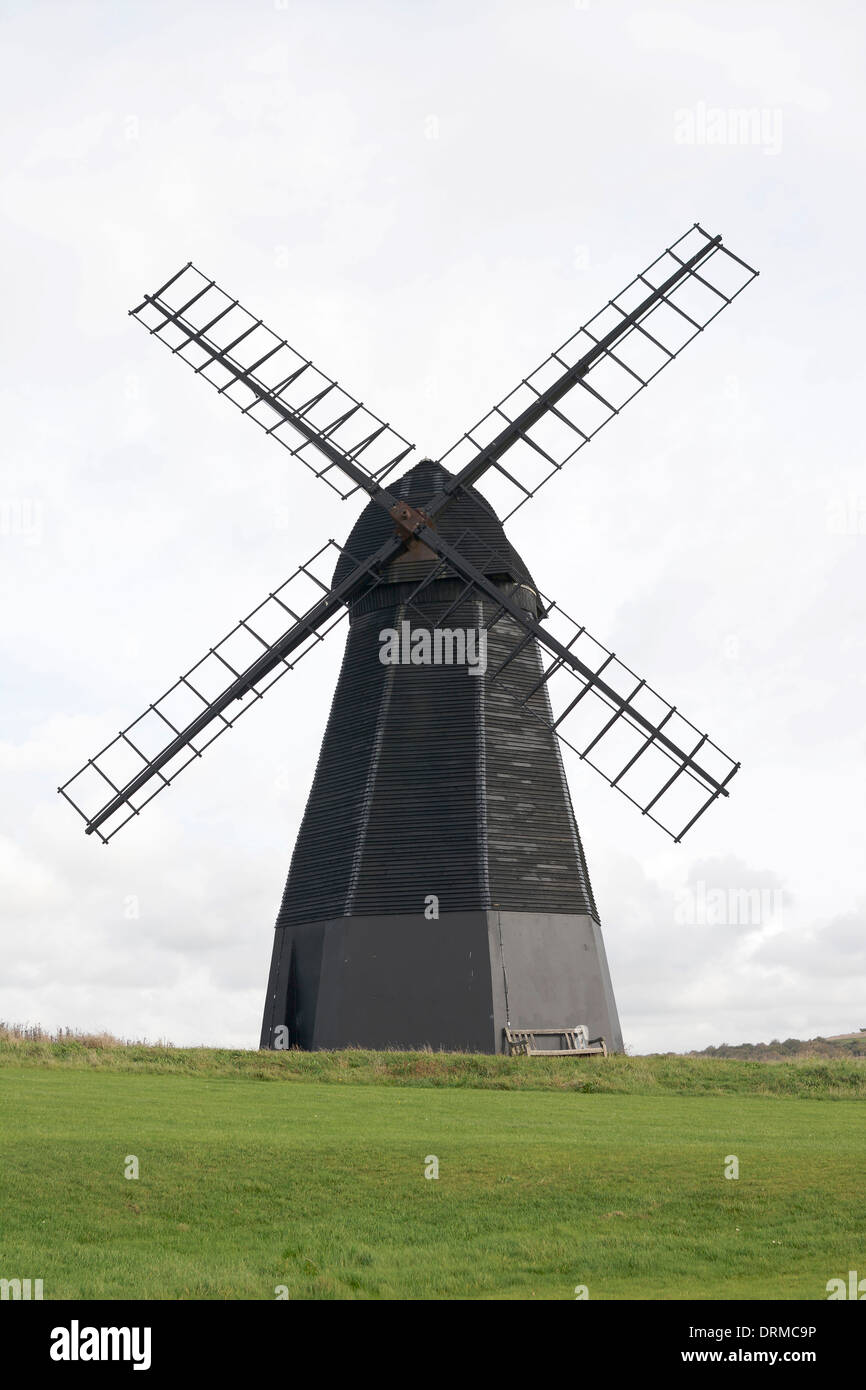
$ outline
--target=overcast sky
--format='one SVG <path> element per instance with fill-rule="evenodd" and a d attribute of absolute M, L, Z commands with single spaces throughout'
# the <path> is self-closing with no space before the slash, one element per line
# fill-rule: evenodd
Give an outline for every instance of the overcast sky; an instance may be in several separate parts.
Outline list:
<path fill-rule="evenodd" d="M 342 541 L 357 514 L 153 342 L 125 312 L 189 258 L 434 458 L 696 219 L 762 272 L 759 279 L 511 523 L 509 534 L 546 592 L 743 764 L 728 802 L 713 807 L 678 847 L 576 760 L 565 762 L 596 892 L 626 1043 L 636 1052 L 844 1032 L 866 1024 L 866 854 L 864 850 L 866 478 L 862 434 L 863 7 L 854 0 L 647 4 L 625 0 L 543 3 L 313 3 L 225 0 L 89 4 L 5 1 L 2 22 L 3 453 L 0 486 L 3 793 L 0 862 L 3 943 L 0 1018 L 197 1043 L 256 1046 L 276 912 L 340 664 L 342 628 L 107 847 L 86 835 L 55 789 L 331 535 Z"/>

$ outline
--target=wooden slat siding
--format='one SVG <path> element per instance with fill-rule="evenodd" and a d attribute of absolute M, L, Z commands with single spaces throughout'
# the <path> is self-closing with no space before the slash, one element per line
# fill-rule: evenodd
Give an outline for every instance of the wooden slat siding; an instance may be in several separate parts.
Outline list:
<path fill-rule="evenodd" d="M 554 734 L 520 704 L 538 678 L 539 658 L 534 641 L 492 682 L 489 675 L 524 635 L 512 618 L 503 619 L 488 635 L 488 677 L 469 677 L 464 666 L 385 667 L 378 661 L 379 633 L 406 618 L 417 628 L 422 619 L 405 606 L 416 584 L 396 565 L 388 578 L 354 605 L 341 672 L 277 922 L 278 928 L 349 916 L 423 914 L 426 895 L 437 895 L 441 913 L 484 909 L 589 915 L 598 918 Z M 509 571 L 500 580 L 529 610 L 535 606 L 531 577 L 487 504 L 464 496 L 441 514 L 442 535 L 455 541 L 467 526 L 483 533 L 484 545 L 508 554 Z M 494 604 L 473 594 L 449 612 L 463 590 L 462 582 L 445 577 L 433 583 L 417 598 L 429 625 L 477 629 L 480 609 L 489 621 Z M 372 505 L 364 510 L 347 543 L 347 552 L 361 558 L 379 545 L 393 523 L 381 509 Z M 445 476 L 438 464 L 419 464 L 393 490 L 422 506 Z M 389 702 L 383 700 L 389 671 L 394 684 Z M 484 681 L 484 701 L 478 700 L 478 680 Z M 479 787 L 479 766 L 484 768 L 484 787 Z"/>

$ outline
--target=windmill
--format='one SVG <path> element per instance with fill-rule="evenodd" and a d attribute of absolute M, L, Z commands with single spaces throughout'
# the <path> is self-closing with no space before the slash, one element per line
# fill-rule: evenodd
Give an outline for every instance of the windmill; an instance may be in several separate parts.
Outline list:
<path fill-rule="evenodd" d="M 330 539 L 59 789 L 105 844 L 347 616 L 350 623 L 343 664 L 277 921 L 261 1038 L 262 1047 L 423 1046 L 498 1051 L 517 1030 L 582 1026 L 620 1050 L 622 1041 L 596 906 L 559 749 L 562 741 L 678 843 L 715 800 L 725 797 L 739 765 L 541 591 L 502 527 L 751 282 L 758 273 L 695 223 L 438 459 L 407 465 L 415 447 L 189 263 L 130 312 L 136 321 L 345 499 L 361 493 L 368 501 L 344 546 Z"/>

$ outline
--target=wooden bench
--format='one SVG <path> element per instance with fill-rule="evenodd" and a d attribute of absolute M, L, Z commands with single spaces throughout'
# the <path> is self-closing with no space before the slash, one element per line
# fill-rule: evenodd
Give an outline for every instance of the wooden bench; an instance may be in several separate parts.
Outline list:
<path fill-rule="evenodd" d="M 581 1025 L 568 1028 L 542 1028 L 520 1029 L 507 1028 L 503 1030 L 507 1054 L 511 1056 L 578 1057 L 599 1055 L 607 1058 L 608 1052 L 604 1038 L 589 1039 L 587 1027 Z M 544 1040 L 560 1039 L 559 1047 L 545 1046 Z"/>

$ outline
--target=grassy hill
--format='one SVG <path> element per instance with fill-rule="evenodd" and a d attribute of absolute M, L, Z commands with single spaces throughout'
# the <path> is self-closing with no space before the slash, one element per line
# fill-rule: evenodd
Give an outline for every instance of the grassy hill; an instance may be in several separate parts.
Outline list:
<path fill-rule="evenodd" d="M 866 1266 L 862 1221 L 866 1136 L 862 1107 L 866 1067 L 856 1060 L 765 1062 L 670 1056 L 582 1061 L 391 1053 L 278 1054 L 117 1044 L 115 1040 L 8 1036 L 0 1042 L 0 1211 L 0 1277 L 43 1278 L 45 1298 L 273 1299 L 283 1291 L 290 1299 L 571 1299 L 585 1285 L 591 1299 L 824 1299 L 828 1279 Z M 732 1154 L 739 1160 L 739 1178 L 725 1178 Z M 131 1155 L 139 1161 L 139 1178 L 125 1177 Z M 439 1177 L 424 1177 L 436 1157 Z"/>

